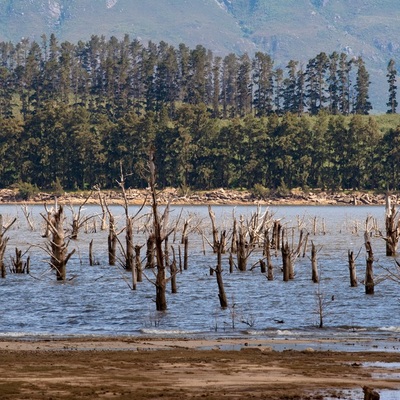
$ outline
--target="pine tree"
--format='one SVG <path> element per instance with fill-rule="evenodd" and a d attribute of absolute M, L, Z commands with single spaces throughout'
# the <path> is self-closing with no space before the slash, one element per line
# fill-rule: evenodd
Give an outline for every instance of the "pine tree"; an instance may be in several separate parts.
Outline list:
<path fill-rule="evenodd" d="M 274 90 L 273 73 L 273 61 L 269 55 L 259 52 L 257 52 L 253 61 L 253 73 L 254 95 L 254 99 L 253 101 L 257 116 L 262 116 L 271 114 L 273 109 L 273 94 Z"/>
<path fill-rule="evenodd" d="M 369 87 L 370 83 L 369 78 L 369 74 L 366 69 L 363 59 L 359 57 L 356 62 L 358 68 L 355 88 L 356 92 L 356 96 L 354 108 L 354 113 L 368 115 L 370 110 L 373 108 L 369 100 Z"/>
<path fill-rule="evenodd" d="M 387 113 L 390 114 L 394 114 L 396 113 L 396 109 L 398 105 L 397 98 L 397 88 L 396 81 L 397 71 L 395 67 L 395 62 L 392 58 L 389 62 L 387 69 L 387 75 L 389 87 L 389 100 L 387 104 L 388 108 Z"/>

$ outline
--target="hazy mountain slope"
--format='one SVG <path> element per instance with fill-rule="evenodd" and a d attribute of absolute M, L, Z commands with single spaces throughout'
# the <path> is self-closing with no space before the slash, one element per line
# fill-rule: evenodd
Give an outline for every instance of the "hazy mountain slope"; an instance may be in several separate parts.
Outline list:
<path fill-rule="evenodd" d="M 375 110 L 384 111 L 386 100 L 386 66 L 390 58 L 400 59 L 400 2 L 395 0 L 296 0 L 0 0 L 0 40 L 18 41 L 22 37 L 28 37 L 40 41 L 41 34 L 54 32 L 60 41 L 68 40 L 73 42 L 89 39 L 92 34 L 121 37 L 127 33 L 132 38 L 139 38 L 145 42 L 152 40 L 156 42 L 162 40 L 175 45 L 183 42 L 192 47 L 201 44 L 221 55 L 231 52 L 252 52 L 259 50 L 270 53 L 278 66 L 285 66 L 290 59 L 306 62 L 320 52 L 343 51 L 353 56 L 363 55 L 371 76 L 371 93 Z"/>
<path fill-rule="evenodd" d="M 198 0 L 192 1 L 176 0 L 20 0 L 0 0 L 0 40 L 9 40 L 16 41 L 23 37 L 29 37 L 38 40 L 43 33 L 49 34 L 53 31 L 60 40 L 68 40 L 74 42 L 89 39 L 92 34 L 121 37 L 125 34 L 129 34 L 133 38 L 139 37 L 144 41 L 152 40 L 156 42 L 163 40 L 173 44 L 185 43 L 192 47 L 198 44 L 202 44 L 222 53 L 229 51 L 241 52 L 251 50 L 254 46 L 249 39 L 243 38 L 241 30 L 234 17 L 223 10 L 212 0 Z"/>

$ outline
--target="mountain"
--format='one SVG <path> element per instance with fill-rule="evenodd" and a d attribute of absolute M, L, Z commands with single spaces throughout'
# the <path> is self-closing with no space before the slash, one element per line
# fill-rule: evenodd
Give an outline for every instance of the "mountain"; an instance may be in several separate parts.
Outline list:
<path fill-rule="evenodd" d="M 215 53 L 222 56 L 232 52 L 237 53 L 261 51 L 269 53 L 275 61 L 275 65 L 284 67 L 290 59 L 297 60 L 304 64 L 321 51 L 328 53 L 335 51 L 344 52 L 351 56 L 362 56 L 366 63 L 371 82 L 371 99 L 376 113 L 386 111 L 387 93 L 386 68 L 390 58 L 400 59 L 400 2 L 393 0 L 294 0 L 0 0 L 0 40 L 18 42 L 23 36 L 39 42 L 43 34 L 55 33 L 59 41 L 71 41 L 88 40 L 92 34 L 121 37 L 128 33 L 131 38 L 139 38 L 145 43 L 149 40 L 157 42 L 163 40 L 174 45 L 184 43 L 191 47 L 201 44 Z"/>

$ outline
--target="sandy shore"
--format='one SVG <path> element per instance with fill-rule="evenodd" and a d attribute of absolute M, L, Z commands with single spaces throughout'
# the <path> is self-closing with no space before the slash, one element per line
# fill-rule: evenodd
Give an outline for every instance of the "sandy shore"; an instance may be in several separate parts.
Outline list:
<path fill-rule="evenodd" d="M 162 339 L 131 337 L 117 338 L 92 338 L 21 340 L 4 339 L 0 341 L 0 391 L 2 399 L 177 399 L 247 399 L 251 398 L 268 399 L 363 399 L 362 388 L 367 385 L 381 393 L 400 389 L 400 353 L 396 350 L 354 351 L 354 342 L 340 344 L 349 347 L 349 351 L 319 351 L 320 343 L 308 341 L 223 339 L 209 340 Z"/>

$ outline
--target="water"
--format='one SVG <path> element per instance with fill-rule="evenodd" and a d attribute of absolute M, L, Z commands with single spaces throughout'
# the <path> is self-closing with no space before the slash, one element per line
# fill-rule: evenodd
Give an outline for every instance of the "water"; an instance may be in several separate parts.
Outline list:
<path fill-rule="evenodd" d="M 28 210 L 36 230 L 31 231 L 20 206 L 3 204 L 0 208 L 5 223 L 17 216 L 17 221 L 6 234 L 10 237 L 4 261 L 9 265 L 17 247 L 25 252 L 24 259 L 29 255 L 31 259 L 31 276 L 10 274 L 0 281 L 0 300 L 3 308 L 0 314 L 0 335 L 4 337 L 70 336 L 83 335 L 107 336 L 126 335 L 197 337 L 233 337 L 242 336 L 266 338 L 342 338 L 372 341 L 371 348 L 398 350 L 400 299 L 399 283 L 383 278 L 388 269 L 396 271 L 394 259 L 385 256 L 385 241 L 376 235 L 371 238 L 375 257 L 374 268 L 375 279 L 381 282 L 376 286 L 374 295 L 366 295 L 362 284 L 355 288 L 350 287 L 347 259 L 348 250 L 355 251 L 358 279 L 363 279 L 365 272 L 364 226 L 368 215 L 376 219 L 380 230 L 384 233 L 384 208 L 380 206 L 359 207 L 285 206 L 268 208 L 269 212 L 285 226 L 291 239 L 296 245 L 299 225 L 310 232 L 310 238 L 317 247 L 321 281 L 320 285 L 312 283 L 310 253 L 297 259 L 295 264 L 296 278 L 288 283 L 282 280 L 280 255 L 273 257 L 275 281 L 268 281 L 259 268 L 249 269 L 263 257 L 260 248 L 253 252 L 248 261 L 248 271 L 229 273 L 228 255 L 224 255 L 224 284 L 230 306 L 224 310 L 220 309 L 216 277 L 209 274 L 209 269 L 216 265 L 216 258 L 207 242 L 211 240 L 211 230 L 207 207 L 191 206 L 173 206 L 170 224 L 181 214 L 180 226 L 184 219 L 190 219 L 188 270 L 177 275 L 178 294 L 167 293 L 168 310 L 162 313 L 155 311 L 155 288 L 153 271 L 145 270 L 146 276 L 134 292 L 130 288 L 131 274 L 118 267 L 108 266 L 107 245 L 107 231 L 100 231 L 97 217 L 97 230 L 93 231 L 93 220 L 80 230 L 78 240 L 70 242 L 69 249 L 77 248 L 67 266 L 67 283 L 58 283 L 48 264 L 49 257 L 45 250 L 46 240 L 43 236 L 43 206 L 30 206 Z M 257 210 L 256 206 L 213 206 L 218 226 L 229 231 L 232 225 L 232 215 L 247 218 Z M 145 244 L 142 228 L 146 220 L 145 216 L 135 222 L 135 244 Z M 323 294 L 324 329 L 319 329 L 318 292 Z M 119 228 L 123 227 L 124 209 L 113 205 L 112 210 Z M 98 266 L 89 266 L 88 251 L 91 239 Z M 86 216 L 100 214 L 100 207 L 87 205 L 82 213 Z M 177 255 L 181 237 L 179 232 L 170 236 L 169 244 L 175 246 Z M 71 218 L 71 210 L 66 206 L 67 227 Z M 138 207 L 131 207 L 130 214 L 135 215 Z M 124 232 L 119 236 L 124 243 Z M 205 239 L 198 232 L 204 232 Z"/>

